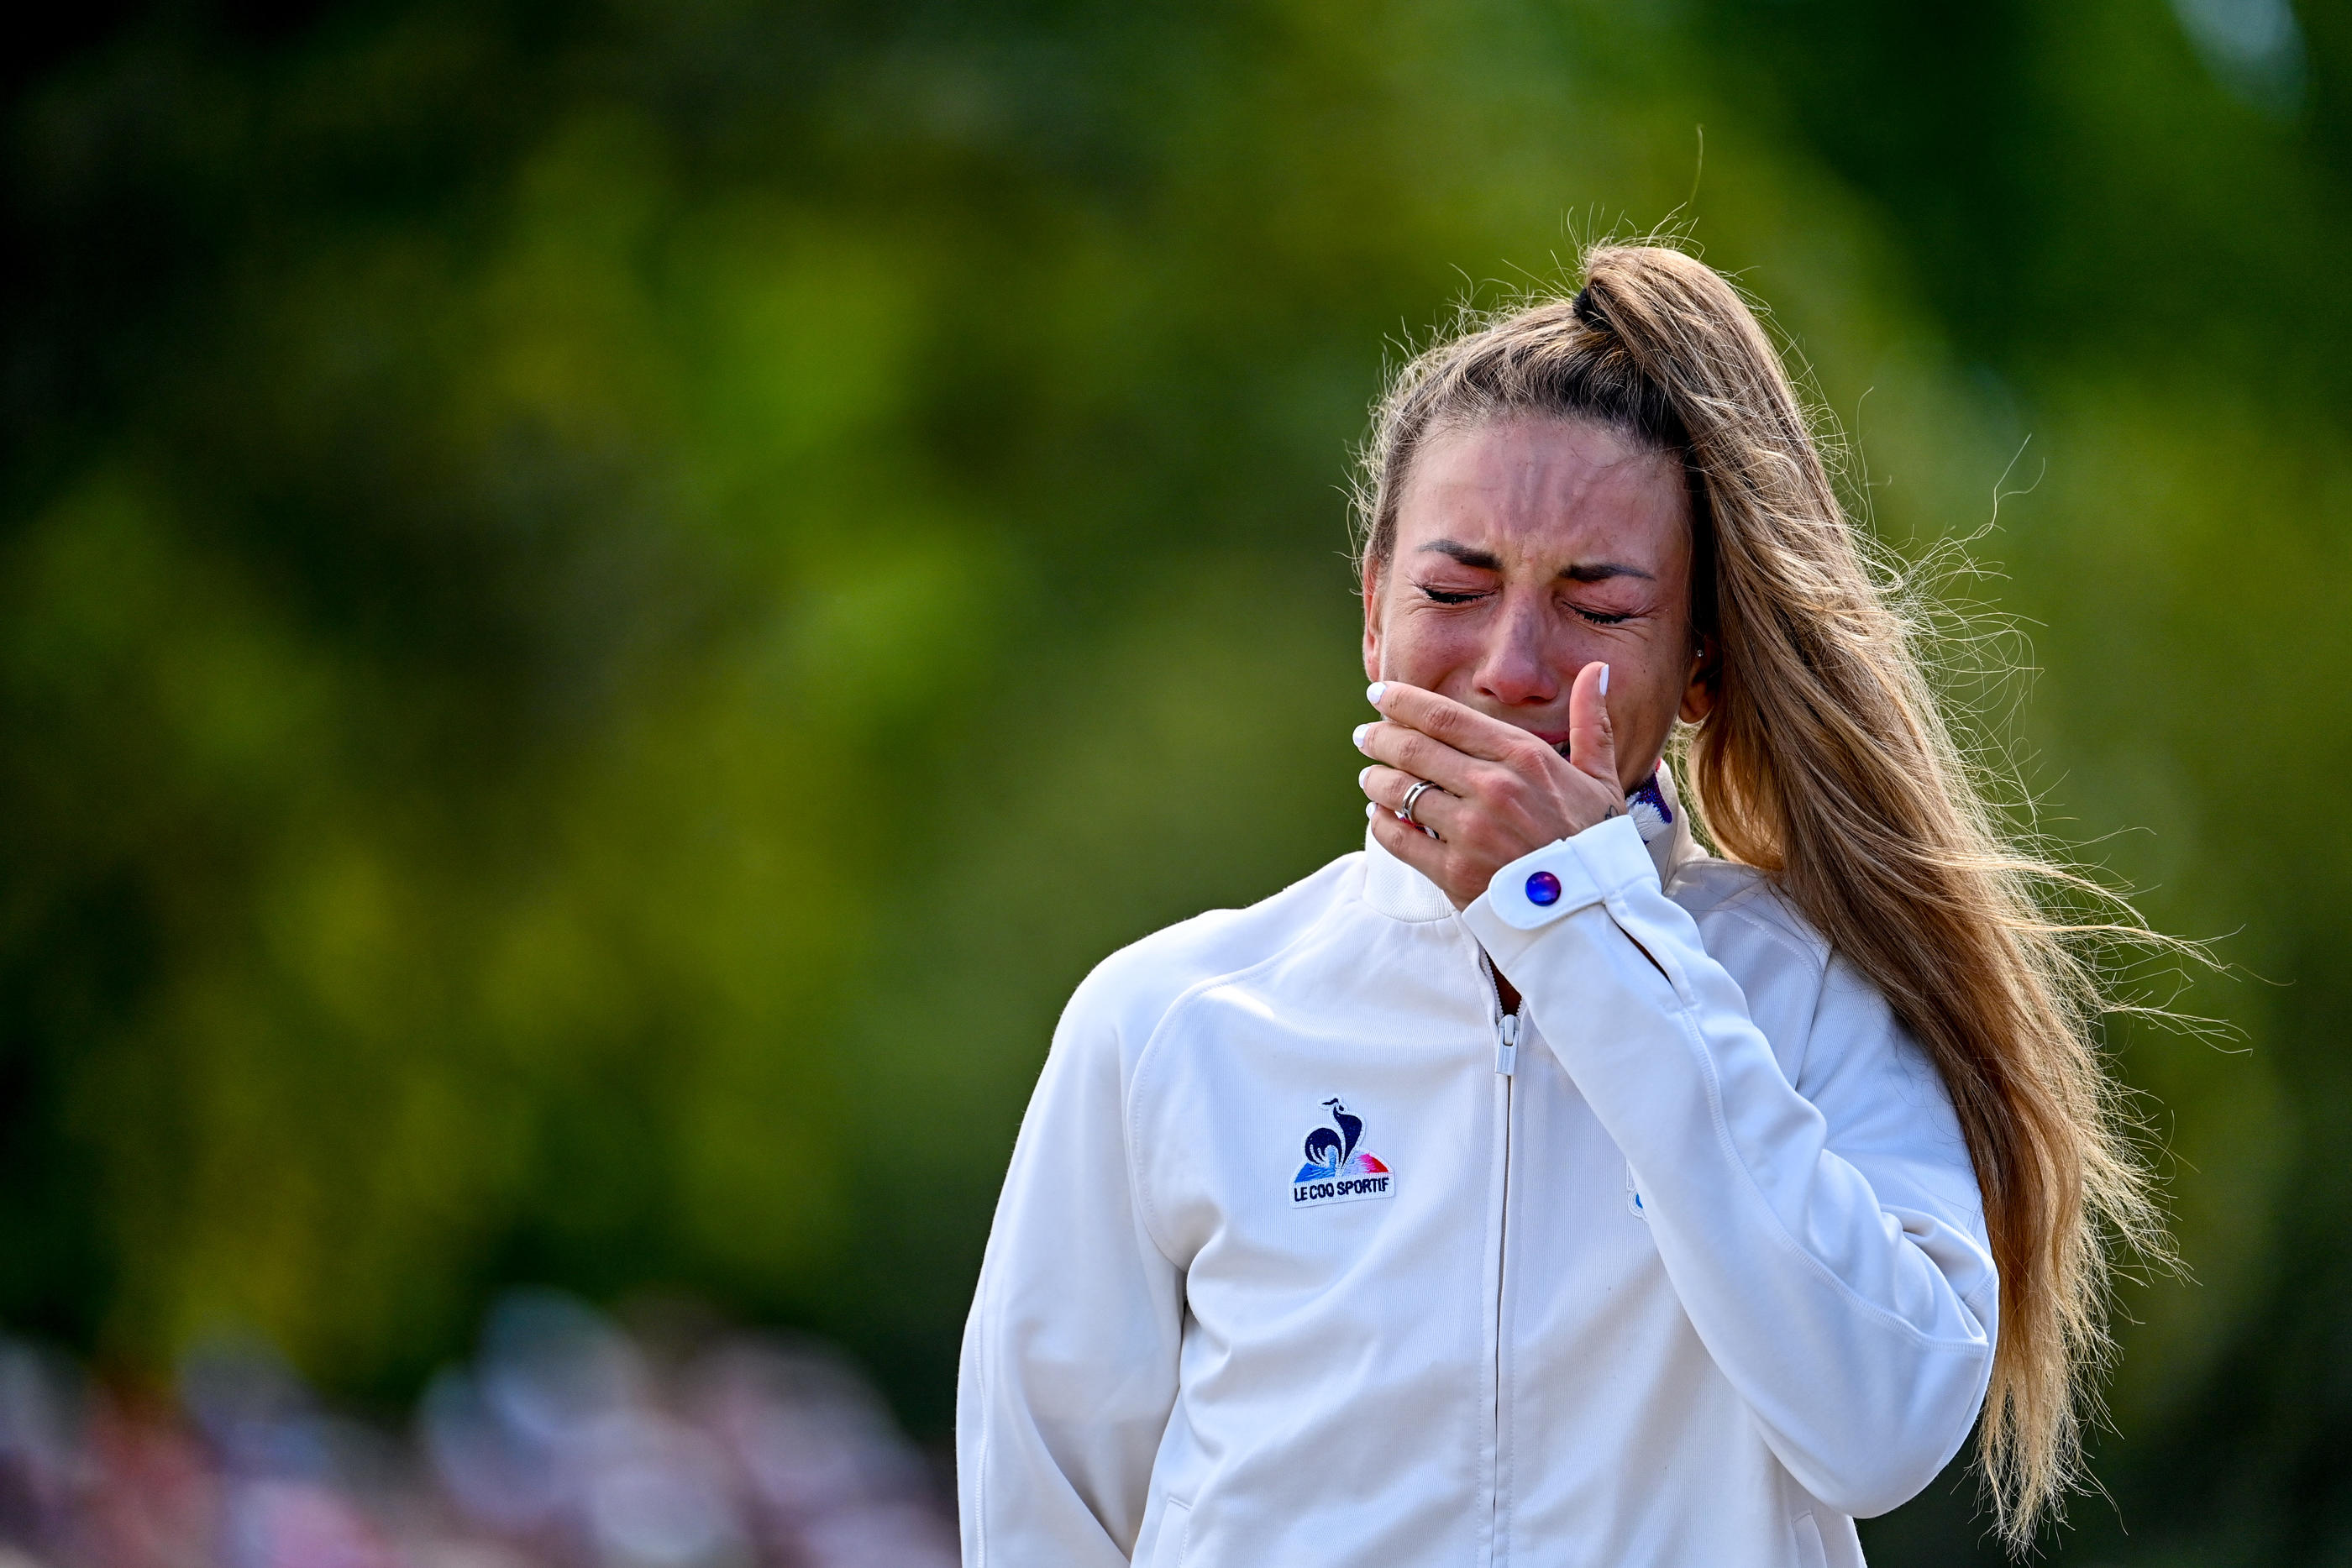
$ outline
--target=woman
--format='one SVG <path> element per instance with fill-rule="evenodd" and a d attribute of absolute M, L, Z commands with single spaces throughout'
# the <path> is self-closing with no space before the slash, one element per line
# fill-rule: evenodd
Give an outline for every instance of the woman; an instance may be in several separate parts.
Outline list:
<path fill-rule="evenodd" d="M 1583 289 L 1475 325 L 1408 365 L 1379 408 L 1361 487 L 1364 658 L 1377 718 L 1357 731 L 1371 826 L 1366 847 L 1249 910 L 1208 913 L 1113 955 L 1076 991 L 1058 1030 L 1009 1171 L 965 1343 L 958 1435 L 966 1563 L 1003 1565 L 1859 1564 L 1854 1522 L 1907 1500 L 1979 1429 L 1979 1453 L 2011 1542 L 2022 1543 L 2068 1481 L 2082 1374 L 2102 1348 L 2103 1234 L 2147 1235 L 2151 1217 L 2090 1037 L 2099 995 L 2032 897 L 2047 868 L 2004 847 L 1942 725 L 1898 612 L 1867 569 L 1783 368 L 1748 309 L 1718 274 L 1671 248 L 1608 246 L 1589 256 Z M 1683 721 L 1687 809 L 1663 758 Z M 1695 812 L 1726 858 L 1697 848 Z"/>

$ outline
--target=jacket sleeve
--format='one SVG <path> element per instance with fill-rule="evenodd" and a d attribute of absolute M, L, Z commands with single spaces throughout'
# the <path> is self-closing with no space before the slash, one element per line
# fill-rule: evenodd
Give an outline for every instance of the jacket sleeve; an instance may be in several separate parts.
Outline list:
<path fill-rule="evenodd" d="M 1664 1269 L 1699 1339 L 1746 1403 L 1770 1448 L 1810 1494 L 1847 1514 L 1867 1518 L 1898 1506 L 1926 1485 L 1967 1439 L 1990 1375 L 1998 1294 L 1971 1166 L 1941 1079 L 1872 987 L 1839 959 L 1829 962 L 1794 1084 L 1754 1021 L 1740 987 L 1704 945 L 1692 915 L 1666 897 L 1633 821 L 1618 817 L 1505 866 L 1464 917 L 1530 1008 L 1536 1024 L 1633 1168 Z"/>
<path fill-rule="evenodd" d="M 1153 1460 L 1176 1396 L 1182 1307 L 1182 1279 L 1143 1227 L 1133 1196 L 1120 1035 L 1098 970 L 1066 1009 L 1024 1122 L 994 1219 L 963 1344 L 958 1393 L 957 1454 L 962 1556 L 966 1568 L 1092 1568 L 1129 1563 L 1143 1517 Z"/>

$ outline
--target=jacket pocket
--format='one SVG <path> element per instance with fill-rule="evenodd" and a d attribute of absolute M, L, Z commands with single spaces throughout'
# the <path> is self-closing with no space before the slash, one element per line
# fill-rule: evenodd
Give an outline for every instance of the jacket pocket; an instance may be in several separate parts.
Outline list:
<path fill-rule="evenodd" d="M 1794 1523 L 1798 1563 L 1801 1568 L 1826 1568 L 1826 1553 L 1818 1525 L 1811 1513 L 1797 1515 Z"/>
<path fill-rule="evenodd" d="M 1148 1568 L 1182 1568 L 1189 1543 L 1190 1504 L 1170 1496 L 1163 1498 L 1163 1511 Z"/>

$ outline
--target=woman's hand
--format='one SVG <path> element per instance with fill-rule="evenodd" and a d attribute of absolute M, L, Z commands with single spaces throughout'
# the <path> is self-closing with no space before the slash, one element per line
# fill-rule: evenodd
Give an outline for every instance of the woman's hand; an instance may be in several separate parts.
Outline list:
<path fill-rule="evenodd" d="M 1381 845 L 1434 882 L 1459 909 L 1483 894 L 1496 871 L 1521 856 L 1625 811 L 1606 702 L 1608 665 L 1592 662 L 1578 672 L 1570 697 L 1570 757 L 1565 758 L 1537 736 L 1430 691 L 1391 681 L 1375 685 L 1369 693 L 1384 719 L 1359 727 L 1355 742 L 1377 761 L 1360 774 L 1360 782 L 1373 804 L 1371 829 Z M 1410 823 L 1398 818 L 1409 791 L 1424 779 L 1433 787 L 1419 793 Z"/>

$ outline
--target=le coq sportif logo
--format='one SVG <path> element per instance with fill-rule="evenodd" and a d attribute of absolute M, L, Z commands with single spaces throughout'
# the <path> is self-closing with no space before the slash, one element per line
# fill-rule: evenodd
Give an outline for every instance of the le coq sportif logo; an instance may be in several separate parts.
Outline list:
<path fill-rule="evenodd" d="M 1293 1180 L 1292 1197 L 1295 1207 L 1391 1197 L 1395 1176 L 1385 1163 L 1361 1145 L 1364 1120 L 1349 1112 L 1339 1098 L 1325 1100 L 1328 1124 L 1317 1126 L 1306 1135 L 1303 1146 L 1305 1161 Z"/>

